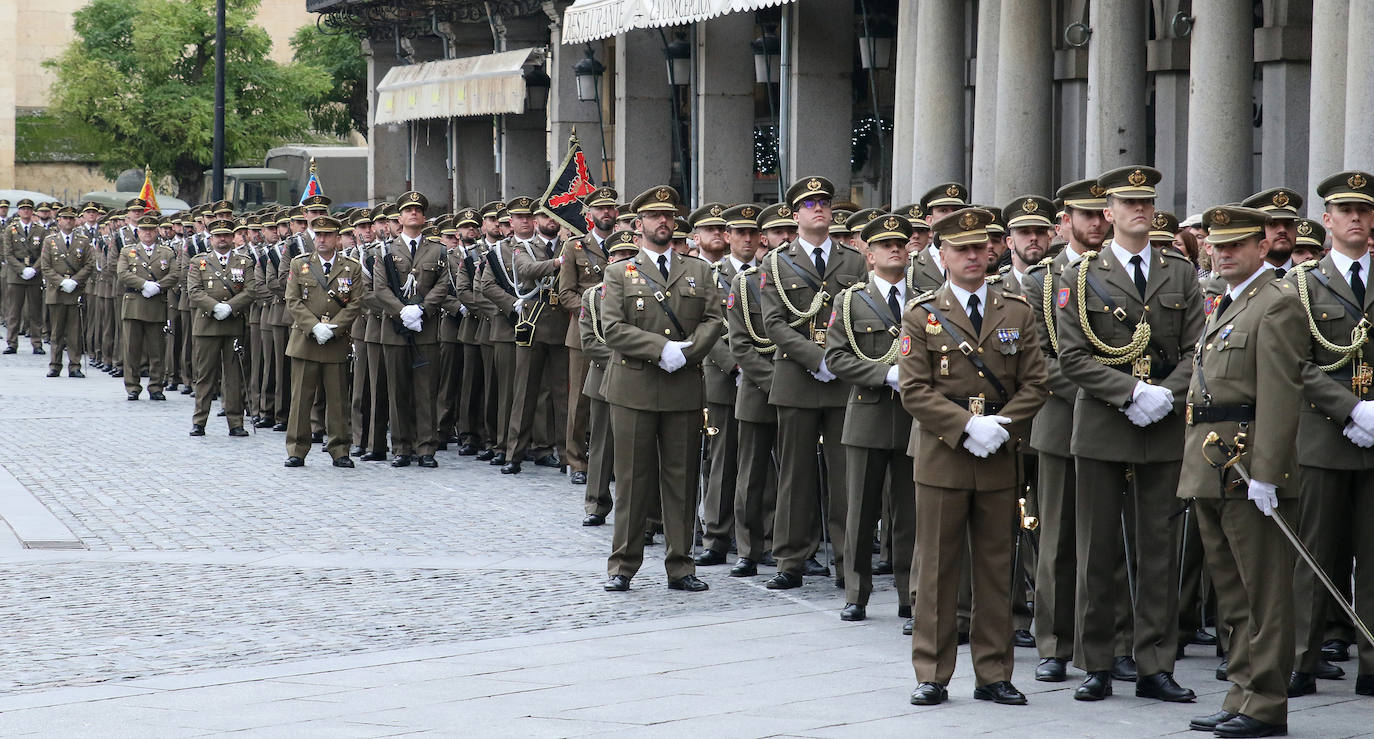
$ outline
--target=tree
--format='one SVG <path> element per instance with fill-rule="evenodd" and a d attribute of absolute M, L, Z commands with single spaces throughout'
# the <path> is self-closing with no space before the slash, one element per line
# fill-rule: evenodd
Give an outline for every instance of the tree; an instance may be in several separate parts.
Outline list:
<path fill-rule="evenodd" d="M 150 166 L 155 174 L 170 174 L 177 182 L 179 198 L 198 201 L 204 172 L 211 165 L 214 115 L 215 0 L 94 0 L 73 15 L 75 38 L 59 57 L 46 63 L 58 74 L 52 110 L 97 156 L 108 177 L 127 167 Z M 261 158 L 272 145 L 308 134 L 312 120 L 299 101 L 320 97 L 330 84 L 328 75 L 318 67 L 300 64 L 280 65 L 267 58 L 272 44 L 266 32 L 251 23 L 260 0 L 236 0 L 227 11 L 225 147 L 226 162 Z"/>
<path fill-rule="evenodd" d="M 304 106 L 311 115 L 315 130 L 344 138 L 355 131 L 365 136 L 367 131 L 369 96 L 366 82 L 367 62 L 362 50 L 360 38 L 352 33 L 324 33 L 316 26 L 304 26 L 296 31 L 291 40 L 295 63 L 319 67 L 331 78 L 331 84 L 323 94 L 316 98 L 305 102 Z"/>

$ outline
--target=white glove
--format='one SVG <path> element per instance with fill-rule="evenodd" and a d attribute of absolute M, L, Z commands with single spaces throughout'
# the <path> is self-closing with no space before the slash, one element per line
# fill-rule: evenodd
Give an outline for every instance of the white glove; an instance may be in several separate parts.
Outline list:
<path fill-rule="evenodd" d="M 213 307 L 212 313 L 215 320 L 223 321 L 230 316 L 232 312 L 232 308 L 228 303 L 220 302 Z"/>
<path fill-rule="evenodd" d="M 739 372 L 735 374 L 734 383 L 736 388 L 741 387 L 743 378 L 742 373 L 743 372 Z"/>
<path fill-rule="evenodd" d="M 1157 422 L 1167 416 L 1173 406 L 1173 392 L 1163 386 L 1151 385 L 1142 381 L 1138 381 L 1132 396 L 1132 406 L 1139 405 L 1144 413 L 1147 420 L 1146 425 Z"/>
<path fill-rule="evenodd" d="M 73 278 L 64 278 L 61 282 L 59 288 L 66 293 L 71 293 L 78 287 L 78 283 Z"/>
<path fill-rule="evenodd" d="M 817 371 L 808 371 L 814 378 L 823 383 L 827 383 L 836 379 L 836 375 L 829 371 L 823 358 Z"/>
<path fill-rule="evenodd" d="M 400 318 L 404 326 L 410 330 L 417 333 L 422 330 L 423 320 L 423 309 L 417 305 L 408 305 L 403 307 L 400 313 Z"/>
<path fill-rule="evenodd" d="M 1352 421 L 1347 424 L 1343 431 L 1344 436 L 1357 446 L 1361 448 L 1369 448 L 1374 445 L 1374 435 L 1366 431 L 1360 426 Z"/>
<path fill-rule="evenodd" d="M 514 313 L 519 314 L 523 306 L 523 299 L 516 299 L 513 304 L 511 311 Z"/>
<path fill-rule="evenodd" d="M 966 424 L 964 430 L 967 436 L 964 442 L 964 448 L 979 457 L 986 457 L 994 452 L 1009 439 L 1009 433 L 1002 425 L 1012 422 L 1010 418 L 999 416 L 972 416 Z"/>
<path fill-rule="evenodd" d="M 894 365 L 889 368 L 884 383 L 894 391 L 900 391 L 899 384 L 898 366 Z"/>
<path fill-rule="evenodd" d="M 317 342 L 322 345 L 328 342 L 334 335 L 333 329 L 338 325 L 319 322 L 313 326 L 311 331 Z"/>
<path fill-rule="evenodd" d="M 663 347 L 658 365 L 667 372 L 671 373 L 680 369 L 686 365 L 686 360 L 683 350 L 692 344 L 688 341 L 667 341 Z"/>
<path fill-rule="evenodd" d="M 1374 435 L 1374 401 L 1359 401 L 1352 411 L 1350 415 L 1352 421 L 1368 434 Z"/>
<path fill-rule="evenodd" d="M 145 281 L 142 288 L 142 293 L 145 298 L 150 298 L 160 293 L 161 289 L 160 285 L 152 281 Z"/>
<path fill-rule="evenodd" d="M 1141 404 L 1134 402 L 1121 411 L 1135 425 L 1142 428 L 1148 426 L 1152 423 L 1150 415 L 1146 412 Z"/>
<path fill-rule="evenodd" d="M 468 316 L 469 312 L 467 307 L 460 303 L 459 308 L 460 315 L 464 317 Z"/>
<path fill-rule="evenodd" d="M 1252 479 L 1249 484 L 1247 495 L 1248 499 L 1254 502 L 1259 511 L 1266 516 L 1273 516 L 1278 503 L 1275 485 Z"/>
<path fill-rule="evenodd" d="M 33 278 L 36 274 L 35 268 L 31 267 L 25 267 L 21 272 L 21 277 L 25 280 L 29 280 Z"/>

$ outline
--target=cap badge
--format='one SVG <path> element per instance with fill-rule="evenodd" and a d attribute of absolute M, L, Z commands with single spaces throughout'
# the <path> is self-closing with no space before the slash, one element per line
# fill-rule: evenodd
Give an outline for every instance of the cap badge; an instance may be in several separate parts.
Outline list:
<path fill-rule="evenodd" d="M 722 215 L 723 211 L 722 207 L 718 205 L 710 207 L 709 214 L 717 217 Z"/>
<path fill-rule="evenodd" d="M 888 217 L 883 223 L 883 227 L 889 230 L 894 230 L 898 228 L 899 222 L 897 218 L 893 217 Z"/>
<path fill-rule="evenodd" d="M 1273 205 L 1280 208 L 1285 207 L 1290 203 L 1290 197 L 1284 192 L 1280 191 L 1273 196 L 1272 201 Z"/>
<path fill-rule="evenodd" d="M 974 229 L 978 224 L 979 218 L 973 213 L 965 213 L 958 221 L 959 226 L 966 231 Z"/>
<path fill-rule="evenodd" d="M 777 210 L 777 215 L 781 217 L 789 217 L 793 212 L 785 205 L 780 205 Z"/>
<path fill-rule="evenodd" d="M 1310 236 L 1313 232 L 1312 225 L 1306 222 L 1301 222 L 1299 225 L 1297 230 L 1299 235 L 1304 236 Z"/>
<path fill-rule="evenodd" d="M 958 185 L 951 185 L 946 188 L 946 195 L 949 197 L 955 198 L 959 197 L 960 193 L 960 189 Z"/>
<path fill-rule="evenodd" d="M 1152 220 L 1152 225 L 1157 229 L 1162 229 L 1168 226 L 1168 220 L 1163 214 L 1157 213 Z"/>
<path fill-rule="evenodd" d="M 1147 178 L 1143 172 L 1139 169 L 1135 169 L 1127 178 L 1128 183 L 1133 186 L 1138 187 L 1145 184 L 1147 180 Z"/>
<path fill-rule="evenodd" d="M 806 184 L 807 190 L 812 191 L 820 190 L 822 187 L 822 183 L 817 178 L 811 178 Z"/>
<path fill-rule="evenodd" d="M 1026 213 L 1035 213 L 1038 209 L 1037 203 L 1031 199 L 1027 199 L 1022 206 L 1022 210 Z"/>
<path fill-rule="evenodd" d="M 660 201 L 668 201 L 670 196 L 667 188 L 658 188 L 655 192 L 655 198 Z"/>
<path fill-rule="evenodd" d="M 741 210 L 741 214 L 746 218 L 753 218 L 756 213 L 755 209 L 751 207 L 747 207 Z"/>
<path fill-rule="evenodd" d="M 1219 210 L 1213 213 L 1211 221 L 1216 225 L 1225 226 L 1230 224 L 1231 220 L 1229 215 L 1225 211 Z"/>
<path fill-rule="evenodd" d="M 1362 175 L 1357 173 L 1351 176 L 1348 180 L 1348 185 L 1352 188 L 1357 190 L 1362 189 L 1368 184 L 1366 178 Z"/>
<path fill-rule="evenodd" d="M 1105 193 L 1105 189 L 1098 184 L 1094 184 L 1089 187 L 1089 192 L 1094 198 L 1098 198 L 1102 197 Z"/>

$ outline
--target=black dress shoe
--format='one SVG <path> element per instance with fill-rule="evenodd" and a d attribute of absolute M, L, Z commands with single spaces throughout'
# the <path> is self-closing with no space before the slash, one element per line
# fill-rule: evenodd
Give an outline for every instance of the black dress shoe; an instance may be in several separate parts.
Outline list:
<path fill-rule="evenodd" d="M 479 452 L 478 448 L 474 445 L 470 443 L 467 443 L 460 446 L 457 451 L 459 456 L 473 456 L 478 454 Z"/>
<path fill-rule="evenodd" d="M 358 457 L 363 461 L 384 461 L 387 455 L 383 452 L 370 451 L 363 454 Z"/>
<path fill-rule="evenodd" d="M 1270 724 L 1242 714 L 1238 714 L 1233 718 L 1216 726 L 1214 730 L 1214 735 L 1228 739 L 1235 739 L 1255 737 L 1282 736 L 1287 734 L 1287 724 Z"/>
<path fill-rule="evenodd" d="M 489 464 L 492 466 L 505 466 L 507 463 L 507 455 L 503 452 L 497 452 L 490 460 Z"/>
<path fill-rule="evenodd" d="M 1329 661 L 1336 662 L 1348 661 L 1350 659 L 1348 651 L 1350 644 L 1342 639 L 1331 639 L 1324 641 L 1321 650 L 1321 656 Z"/>
<path fill-rule="evenodd" d="M 1067 660 L 1059 658 L 1050 657 L 1041 660 L 1036 669 L 1034 675 L 1035 680 L 1046 682 L 1062 682 L 1066 680 L 1066 668 Z"/>
<path fill-rule="evenodd" d="M 1214 674 L 1216 679 L 1220 681 L 1227 681 L 1228 679 L 1229 659 L 1223 659 L 1216 669 Z"/>
<path fill-rule="evenodd" d="M 111 377 L 120 378 L 124 377 L 124 373 L 122 369 L 116 368 L 110 373 Z"/>
<path fill-rule="evenodd" d="M 790 589 L 801 587 L 804 581 L 801 576 L 779 571 L 771 578 L 765 582 L 766 589 L 781 590 Z"/>
<path fill-rule="evenodd" d="M 970 636 L 968 632 L 964 631 L 959 631 L 957 634 L 957 644 L 961 646 L 969 644 L 970 640 Z"/>
<path fill-rule="evenodd" d="M 1318 659 L 1313 673 L 1315 677 L 1319 679 L 1332 680 L 1342 679 L 1345 675 L 1345 671 L 1341 668 L 1324 659 Z"/>
<path fill-rule="evenodd" d="M 774 567 L 777 565 L 776 559 L 770 550 L 764 552 L 757 563 L 763 566 Z"/>
<path fill-rule="evenodd" d="M 1211 732 L 1215 730 L 1216 726 L 1234 718 L 1239 714 L 1223 710 L 1207 716 L 1193 718 L 1190 722 L 1189 726 L 1190 730 L 1205 731 Z"/>
<path fill-rule="evenodd" d="M 217 417 L 224 417 L 227 415 L 226 414 L 225 410 L 221 409 L 216 414 Z"/>
<path fill-rule="evenodd" d="M 74 370 L 69 370 L 68 376 L 72 378 L 84 378 L 86 377 L 83 371 L 79 369 Z"/>
<path fill-rule="evenodd" d="M 521 463 L 517 462 L 511 462 L 504 465 L 500 468 L 500 473 L 504 475 L 517 474 L 521 472 Z"/>
<path fill-rule="evenodd" d="M 390 466 L 399 468 L 409 466 L 412 462 L 412 457 L 409 455 L 398 455 L 390 461 Z"/>
<path fill-rule="evenodd" d="M 606 516 L 594 513 L 586 515 L 582 521 L 582 526 L 587 527 L 600 526 L 605 524 Z"/>
<path fill-rule="evenodd" d="M 1355 684 L 1355 690 L 1356 694 L 1366 696 L 1374 696 L 1374 675 L 1358 675 Z"/>
<path fill-rule="evenodd" d="M 880 560 L 872 565 L 871 575 L 886 575 L 893 574 L 894 570 L 891 562 L 884 560 Z"/>
<path fill-rule="evenodd" d="M 32 352 L 35 355 L 45 355 L 46 351 L 40 346 L 34 346 Z"/>
<path fill-rule="evenodd" d="M 557 468 L 562 466 L 557 454 L 552 453 L 539 457 L 533 462 L 537 466 Z"/>
<path fill-rule="evenodd" d="M 277 432 L 285 432 L 287 425 L 285 422 L 279 420 L 279 421 L 272 426 L 272 431 Z"/>
<path fill-rule="evenodd" d="M 359 446 L 351 446 L 349 452 L 349 456 L 361 456 L 364 452 L 363 447 Z"/>
<path fill-rule="evenodd" d="M 1026 697 L 1008 681 L 1003 680 L 975 688 L 973 698 L 980 700 L 990 700 L 1001 705 L 1026 705 L 1027 701 Z"/>
<path fill-rule="evenodd" d="M 228 435 L 232 437 L 245 437 L 249 436 L 249 432 L 241 426 L 230 427 Z"/>
<path fill-rule="evenodd" d="M 575 485 L 585 485 L 587 482 L 587 475 L 585 471 L 573 471 L 570 476 L 570 484 Z"/>
<path fill-rule="evenodd" d="M 921 682 L 913 692 L 910 698 L 911 705 L 936 705 L 944 702 L 948 698 L 946 688 L 942 685 L 932 682 Z"/>
<path fill-rule="evenodd" d="M 284 467 L 292 468 L 295 467 L 300 467 L 304 466 L 304 459 L 297 456 L 289 456 L 284 463 Z"/>
<path fill-rule="evenodd" d="M 189 436 L 205 436 L 205 430 L 203 425 L 193 424 L 189 433 Z"/>
<path fill-rule="evenodd" d="M 1082 701 L 1100 701 L 1112 695 L 1112 679 L 1110 671 L 1094 671 L 1089 673 L 1084 682 L 1075 690 L 1074 699 Z"/>
<path fill-rule="evenodd" d="M 834 585 L 836 589 L 843 590 L 845 589 L 845 578 L 841 575 L 837 575 L 834 581 Z"/>
<path fill-rule="evenodd" d="M 914 630 L 914 619 L 908 618 L 904 623 L 902 629 L 903 636 L 911 636 Z"/>
<path fill-rule="evenodd" d="M 611 592 L 623 592 L 629 590 L 629 578 L 622 575 L 613 575 L 603 585 L 604 590 Z"/>
<path fill-rule="evenodd" d="M 154 391 L 149 393 L 149 400 L 156 401 L 166 401 L 167 399 L 162 391 Z"/>
<path fill-rule="evenodd" d="M 323 433 L 311 433 L 311 443 L 319 443 L 323 442 Z"/>
<path fill-rule="evenodd" d="M 490 449 L 485 449 L 476 453 L 476 461 L 488 461 L 494 458 L 495 452 Z"/>
<path fill-rule="evenodd" d="M 129 401 L 135 401 L 139 400 L 139 392 L 128 392 L 125 398 Z"/>
<path fill-rule="evenodd" d="M 866 620 L 866 607 L 862 605 L 851 603 L 847 603 L 840 612 L 840 618 L 842 621 L 853 622 Z"/>
<path fill-rule="evenodd" d="M 47 372 L 46 377 L 53 378 L 60 377 L 61 373 L 59 369 L 51 369 Z"/>
<path fill-rule="evenodd" d="M 262 417 L 253 423 L 255 428 L 270 428 L 275 425 L 275 420 L 270 417 Z"/>
<path fill-rule="evenodd" d="M 1013 633 L 1013 643 L 1015 647 L 1026 648 L 1035 648 L 1036 644 L 1035 639 L 1029 630 L 1025 629 L 1016 629 Z"/>
<path fill-rule="evenodd" d="M 1287 696 L 1292 698 L 1316 693 L 1316 680 L 1313 674 L 1295 671 L 1291 673 L 1287 689 Z"/>
<path fill-rule="evenodd" d="M 181 394 L 186 395 L 190 395 L 194 392 L 190 385 L 188 385 L 183 387 L 180 391 Z"/>
<path fill-rule="evenodd" d="M 706 549 L 694 559 L 694 563 L 698 566 L 714 566 L 726 563 L 726 555 L 722 552 L 718 552 L 710 549 Z"/>
<path fill-rule="evenodd" d="M 742 577 L 755 576 L 758 572 L 756 563 L 746 558 L 739 558 L 729 571 L 729 575 L 733 577 Z"/>
<path fill-rule="evenodd" d="M 3 354 L 9 355 L 17 353 L 17 348 L 13 347 L 8 347 L 3 350 Z"/>
<path fill-rule="evenodd" d="M 354 468 L 355 464 L 349 456 L 342 456 L 334 459 L 332 463 L 334 467 L 345 468 Z"/>
<path fill-rule="evenodd" d="M 652 546 L 655 544 L 653 531 L 645 531 L 643 537 L 644 546 L 647 547 Z"/>
<path fill-rule="evenodd" d="M 1134 659 L 1130 656 L 1118 656 L 1114 658 L 1111 675 L 1114 680 L 1133 682 L 1137 681 L 1137 667 Z"/>
<path fill-rule="evenodd" d="M 1187 643 L 1190 644 L 1205 646 L 1215 646 L 1218 642 L 1217 637 L 1211 633 L 1202 628 L 1198 628 L 1187 638 Z"/>
<path fill-rule="evenodd" d="M 910 618 L 912 615 L 912 610 L 910 605 L 898 605 L 897 616 L 900 618 Z"/>
<path fill-rule="evenodd" d="M 1136 683 L 1135 693 L 1137 697 L 1155 699 L 1167 702 L 1193 702 L 1196 697 L 1192 690 L 1181 687 L 1175 680 L 1172 674 L 1167 672 L 1161 672 L 1150 675 L 1141 676 Z"/>
<path fill-rule="evenodd" d="M 433 455 L 420 455 L 417 462 L 418 466 L 426 468 L 437 468 L 437 461 Z"/>
<path fill-rule="evenodd" d="M 669 590 L 680 590 L 690 592 L 702 592 L 709 589 L 708 584 L 698 578 L 694 575 L 686 575 L 682 577 L 674 580 L 669 580 L 667 586 Z"/>
<path fill-rule="evenodd" d="M 826 566 L 819 563 L 813 555 L 804 562 L 803 575 L 812 576 L 826 577 L 830 576 L 830 569 Z"/>

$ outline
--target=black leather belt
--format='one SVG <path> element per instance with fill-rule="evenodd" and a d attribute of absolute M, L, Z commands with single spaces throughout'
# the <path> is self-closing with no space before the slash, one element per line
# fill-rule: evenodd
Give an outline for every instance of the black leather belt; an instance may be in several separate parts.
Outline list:
<path fill-rule="evenodd" d="M 981 398 L 972 398 L 964 396 L 945 396 L 952 402 L 967 410 L 975 411 L 975 415 L 990 415 L 998 412 L 1006 405 L 1002 402 L 986 400 Z M 980 413 L 970 406 L 978 405 L 983 405 Z"/>
<path fill-rule="evenodd" d="M 1163 364 L 1152 361 L 1150 365 L 1149 379 L 1156 380 L 1166 379 L 1173 371 L 1178 364 Z M 1133 364 L 1128 362 L 1123 364 L 1115 365 L 1110 365 L 1115 369 L 1126 374 L 1133 374 Z"/>
<path fill-rule="evenodd" d="M 1255 420 L 1255 406 L 1246 404 L 1240 405 L 1201 405 L 1187 404 L 1186 409 L 1186 421 L 1188 426 L 1205 423 L 1236 422 L 1246 422 Z"/>

